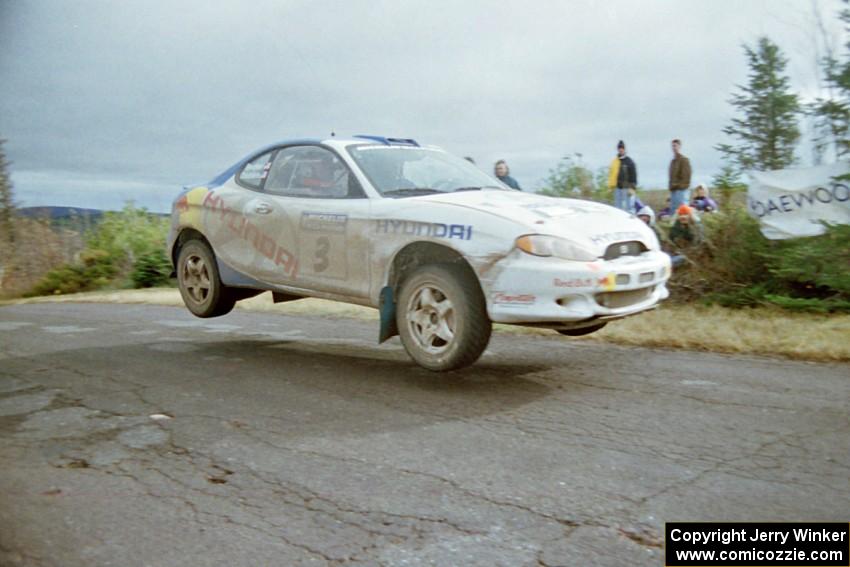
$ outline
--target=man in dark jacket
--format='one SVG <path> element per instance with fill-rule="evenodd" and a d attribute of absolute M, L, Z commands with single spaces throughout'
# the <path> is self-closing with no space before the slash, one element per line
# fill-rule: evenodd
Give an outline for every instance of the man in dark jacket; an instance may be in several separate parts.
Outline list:
<path fill-rule="evenodd" d="M 677 211 L 680 206 L 688 203 L 688 192 L 691 181 L 691 166 L 688 158 L 680 153 L 681 142 L 678 138 L 671 141 L 674 157 L 670 164 L 669 173 L 669 188 L 671 195 L 671 211 Z"/>
<path fill-rule="evenodd" d="M 609 188 L 614 189 L 614 201 L 615 207 L 634 213 L 634 206 L 635 190 L 637 183 L 637 175 L 636 166 L 632 159 L 626 155 L 625 143 L 621 139 L 617 146 L 618 155 L 612 161 L 609 173 Z"/>

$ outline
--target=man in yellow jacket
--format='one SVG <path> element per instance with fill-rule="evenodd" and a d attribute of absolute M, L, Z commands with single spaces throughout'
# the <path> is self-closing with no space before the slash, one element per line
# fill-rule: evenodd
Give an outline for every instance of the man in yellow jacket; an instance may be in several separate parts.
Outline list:
<path fill-rule="evenodd" d="M 637 175 L 636 166 L 632 159 L 626 155 L 625 143 L 621 139 L 617 146 L 618 155 L 612 161 L 609 172 L 608 185 L 609 189 L 614 189 L 614 205 L 618 208 L 625 210 L 629 212 L 634 212 L 634 205 L 635 193 L 637 182 Z"/>

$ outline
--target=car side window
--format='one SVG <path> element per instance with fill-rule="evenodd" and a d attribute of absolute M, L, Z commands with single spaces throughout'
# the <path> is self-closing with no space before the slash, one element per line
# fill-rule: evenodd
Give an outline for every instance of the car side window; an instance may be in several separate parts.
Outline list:
<path fill-rule="evenodd" d="M 269 172 L 271 165 L 271 161 L 274 151 L 261 155 L 248 162 L 237 175 L 236 180 L 239 184 L 252 189 L 260 189 Z"/>
<path fill-rule="evenodd" d="M 278 151 L 271 165 L 264 188 L 266 192 L 277 195 L 312 198 L 326 198 L 341 199 L 366 197 L 359 184 L 346 165 L 337 155 L 327 149 L 316 146 L 297 146 L 282 149 Z"/>

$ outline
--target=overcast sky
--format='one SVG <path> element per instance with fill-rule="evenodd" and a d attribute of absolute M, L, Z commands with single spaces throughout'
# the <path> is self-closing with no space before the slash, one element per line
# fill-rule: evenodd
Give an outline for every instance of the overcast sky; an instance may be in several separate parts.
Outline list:
<path fill-rule="evenodd" d="M 766 33 L 786 51 L 795 88 L 807 98 L 817 93 L 814 5 L 819 5 L 834 43 L 842 42 L 838 0 L 577 1 L 469 2 L 363 1 L 185 2 L 179 1 L 109 2 L 0 0 L 0 137 L 5 138 L 17 200 L 24 205 L 64 205 L 118 209 L 127 198 L 154 210 L 165 211 L 181 185 L 206 181 L 255 148 L 283 139 L 365 133 L 409 137 L 473 158 L 488 171 L 496 159 L 505 158 L 524 189 L 534 189 L 561 157 L 579 152 L 592 168 L 608 165 L 619 139 L 625 140 L 644 187 L 665 187 L 670 138 L 680 137 L 694 167 L 695 181 L 710 179 L 721 163 L 713 146 L 723 140 L 721 129 L 733 114 L 726 100 L 748 74 L 741 46 Z M 811 161 L 808 149 L 800 147 L 801 164 Z"/>

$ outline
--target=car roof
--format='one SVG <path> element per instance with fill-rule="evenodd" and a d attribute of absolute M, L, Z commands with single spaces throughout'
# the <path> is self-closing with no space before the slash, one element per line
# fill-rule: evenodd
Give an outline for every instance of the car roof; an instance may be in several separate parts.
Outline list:
<path fill-rule="evenodd" d="M 332 137 L 323 139 L 315 138 L 303 138 L 284 140 L 266 146 L 252 152 L 209 181 L 206 186 L 212 188 L 220 186 L 226 182 L 247 163 L 256 157 L 261 155 L 278 147 L 292 145 L 324 145 L 342 147 L 354 144 L 417 147 L 422 147 L 414 139 L 368 135 L 356 135 L 351 137 L 343 138 Z M 424 147 L 434 149 L 433 145 Z"/>
<path fill-rule="evenodd" d="M 210 188 L 220 186 L 226 182 L 240 169 L 247 163 L 256 157 L 279 146 L 297 144 L 317 144 L 323 141 L 319 139 L 308 139 L 299 139 L 287 140 L 268 145 L 258 150 L 252 152 L 212 179 L 207 185 Z"/>

